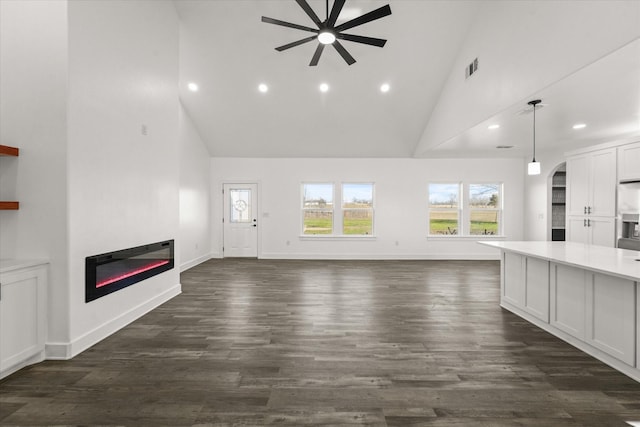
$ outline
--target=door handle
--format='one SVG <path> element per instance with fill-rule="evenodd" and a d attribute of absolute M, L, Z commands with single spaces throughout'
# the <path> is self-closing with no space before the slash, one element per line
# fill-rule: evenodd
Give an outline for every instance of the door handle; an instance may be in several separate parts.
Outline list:
<path fill-rule="evenodd" d="M 591 214 L 591 206 L 588 207 L 588 212 L 586 213 Z"/>
<path fill-rule="evenodd" d="M 587 219 L 584 219 L 583 222 L 583 227 L 587 227 Z"/>
<path fill-rule="evenodd" d="M 587 214 L 587 208 L 588 207 L 584 206 L 584 214 Z"/>
<path fill-rule="evenodd" d="M 587 227 L 590 227 L 590 219 L 587 219 Z"/>

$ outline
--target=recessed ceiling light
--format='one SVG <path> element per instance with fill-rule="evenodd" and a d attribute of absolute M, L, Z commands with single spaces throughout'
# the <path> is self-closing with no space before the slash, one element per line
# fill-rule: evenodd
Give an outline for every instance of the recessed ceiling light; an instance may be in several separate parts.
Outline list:
<path fill-rule="evenodd" d="M 390 85 L 386 83 L 385 83 L 381 85 L 380 90 L 381 92 L 386 93 L 390 90 Z"/>
<path fill-rule="evenodd" d="M 192 82 L 190 84 L 189 82 L 187 86 L 189 90 L 193 92 L 197 92 L 199 88 L 197 84 Z"/>
<path fill-rule="evenodd" d="M 329 89 L 329 85 L 325 83 L 321 83 L 323 84 L 320 84 L 319 89 L 321 92 L 327 92 Z"/>
<path fill-rule="evenodd" d="M 261 83 L 260 85 L 259 83 L 258 89 L 261 93 L 265 93 L 268 92 L 269 89 L 267 85 L 263 83 Z"/>
<path fill-rule="evenodd" d="M 573 129 L 582 129 L 586 127 L 586 124 L 582 123 L 577 124 L 573 125 Z"/>
<path fill-rule="evenodd" d="M 494 130 L 500 128 L 500 125 L 498 124 L 491 124 L 493 125 L 489 125 L 488 128 L 490 130 Z"/>

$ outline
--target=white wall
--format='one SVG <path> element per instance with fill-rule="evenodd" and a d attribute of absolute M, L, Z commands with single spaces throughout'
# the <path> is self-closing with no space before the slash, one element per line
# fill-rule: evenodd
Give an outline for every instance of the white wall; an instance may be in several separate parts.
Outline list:
<path fill-rule="evenodd" d="M 93 1 L 69 2 L 69 135 L 68 182 L 69 188 L 68 217 L 70 228 L 69 252 L 70 278 L 70 345 L 57 351 L 73 356 L 179 292 L 179 268 L 173 269 L 90 303 L 84 302 L 84 257 L 106 252 L 179 237 L 179 169 L 180 165 L 178 79 L 178 17 L 171 1 Z M 176 250 L 176 266 L 180 265 L 180 254 Z"/>
<path fill-rule="evenodd" d="M 179 270 L 183 271 L 206 260 L 211 258 L 210 195 L 210 156 L 208 151 L 188 114 L 181 104 L 180 109 L 180 231 L 180 242 L 179 246 L 181 263 Z"/>
<path fill-rule="evenodd" d="M 4 1 L 0 2 L 0 144 L 14 146 L 20 148 L 20 158 L 0 157 L 0 200 L 19 200 L 21 208 L 17 211 L 0 211 L 0 258 L 45 259 L 50 260 L 48 289 L 49 297 L 49 309 L 48 333 L 51 340 L 68 341 L 68 247 L 66 211 L 67 197 L 67 144 L 66 112 L 67 72 L 67 3 L 63 1 Z"/>
<path fill-rule="evenodd" d="M 416 152 L 423 155 L 429 147 L 437 145 L 455 136 L 515 104 L 525 104 L 531 95 L 621 47 L 640 36 L 640 4 L 637 0 L 575 1 L 498 1 L 484 3 L 471 28 L 426 127 Z M 468 80 L 464 79 L 464 67 L 477 57 L 479 61 L 478 71 Z"/>
<path fill-rule="evenodd" d="M 504 182 L 504 231 L 508 240 L 523 240 L 524 171 L 521 159 L 268 159 L 212 158 L 212 228 L 214 256 L 222 257 L 222 197 L 221 190 L 223 182 L 257 182 L 260 188 L 259 221 L 259 258 L 319 258 L 330 259 L 351 258 L 372 259 L 431 258 L 440 259 L 497 258 L 497 252 L 477 244 L 474 238 L 427 239 L 427 186 L 429 182 L 473 182 Z M 300 184 L 307 181 L 330 182 L 375 182 L 375 240 L 324 240 L 301 239 Z"/>

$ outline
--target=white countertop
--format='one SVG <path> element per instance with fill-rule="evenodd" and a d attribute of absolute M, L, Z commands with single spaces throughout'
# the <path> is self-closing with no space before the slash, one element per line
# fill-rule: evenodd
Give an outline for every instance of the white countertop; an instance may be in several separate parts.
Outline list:
<path fill-rule="evenodd" d="M 0 259 L 0 273 L 5 273 L 16 270 L 42 265 L 48 264 L 48 260 L 40 259 Z"/>
<path fill-rule="evenodd" d="M 583 268 L 591 271 L 598 272 L 640 282 L 640 252 L 636 251 L 570 242 L 530 241 L 480 241 L 478 243 L 508 252 L 512 252 L 543 259 L 562 264 Z"/>

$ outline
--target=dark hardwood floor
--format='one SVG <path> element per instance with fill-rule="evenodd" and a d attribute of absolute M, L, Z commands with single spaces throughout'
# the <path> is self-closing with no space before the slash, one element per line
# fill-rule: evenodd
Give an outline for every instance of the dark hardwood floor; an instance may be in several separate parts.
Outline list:
<path fill-rule="evenodd" d="M 70 361 L 49 361 L 24 369 L 0 382 L 0 425 L 253 426 L 267 425 L 478 426 L 627 426 L 626 421 L 640 421 L 640 384 L 499 307 L 499 266 L 498 262 L 466 261 L 282 261 L 229 259 L 208 261 L 182 274 L 182 294 Z"/>

